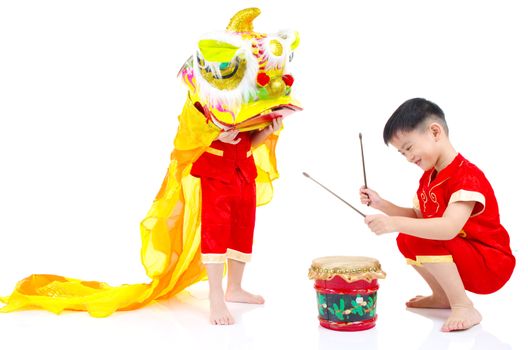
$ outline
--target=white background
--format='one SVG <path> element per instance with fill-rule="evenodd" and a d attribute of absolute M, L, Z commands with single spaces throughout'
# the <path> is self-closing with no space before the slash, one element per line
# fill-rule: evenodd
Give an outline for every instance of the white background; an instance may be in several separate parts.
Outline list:
<path fill-rule="evenodd" d="M 257 5 L 263 12 L 254 22 L 256 31 L 275 32 L 286 27 L 300 31 L 301 42 L 290 70 L 295 78 L 294 91 L 306 110 L 287 119 L 278 148 L 280 174 L 273 203 L 258 209 L 253 262 L 248 266 L 245 281 L 247 289 L 263 294 L 267 301 L 265 306 L 231 305 L 238 323 L 231 327 L 214 327 L 207 324 L 207 286 L 202 282 L 172 300 L 132 312 L 121 312 L 105 319 L 91 319 L 87 314 L 68 312 L 59 317 L 39 310 L 0 315 L 1 342 L 19 342 L 6 348 L 23 349 L 41 346 L 62 349 L 136 345 L 155 348 L 261 349 L 278 348 L 327 349 L 353 348 L 374 349 L 525 349 L 522 323 L 513 321 L 526 313 L 526 251 L 524 163 L 528 63 L 526 11 L 521 1 L 211 1 L 0 1 L 0 295 L 10 294 L 17 281 L 31 273 L 49 273 L 115 284 L 148 282 L 139 260 L 139 224 L 160 186 L 167 166 L 185 89 L 175 76 L 182 64 L 191 55 L 200 34 L 223 29 L 238 9 Z M 377 237 L 369 232 L 361 217 L 301 175 L 304 170 L 368 213 L 375 211 L 360 205 L 357 192 L 363 181 L 358 135 L 362 131 L 369 186 L 399 205 L 410 206 L 421 172 L 381 140 L 384 122 L 404 100 L 423 96 L 439 104 L 446 114 L 454 147 L 484 171 L 493 185 L 518 264 L 510 282 L 500 291 L 488 296 L 470 295 L 485 318 L 482 324 L 466 332 L 445 335 L 439 332 L 445 312 L 408 312 L 403 302 L 416 294 L 427 293 L 427 287 L 403 261 L 394 243 L 395 234 Z M 377 326 L 373 330 L 356 333 L 337 333 L 318 327 L 314 288 L 306 275 L 312 259 L 327 255 L 364 255 L 378 258 L 388 275 L 380 287 Z"/>

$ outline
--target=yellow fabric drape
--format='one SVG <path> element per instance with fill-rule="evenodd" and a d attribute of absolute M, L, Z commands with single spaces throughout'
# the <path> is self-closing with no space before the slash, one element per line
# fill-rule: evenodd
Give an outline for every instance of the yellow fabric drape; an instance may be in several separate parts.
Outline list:
<path fill-rule="evenodd" d="M 93 317 L 105 317 L 118 310 L 130 310 L 139 308 L 154 300 L 169 298 L 190 285 L 206 278 L 206 273 L 200 257 L 200 219 L 201 197 L 200 180 L 189 175 L 192 164 L 220 133 L 219 129 L 207 121 L 188 99 L 179 118 L 179 125 L 169 166 L 161 188 L 140 227 L 142 244 L 141 259 L 147 275 L 153 280 L 149 283 L 112 286 L 102 282 L 86 281 L 54 275 L 34 274 L 20 281 L 11 295 L 0 299 L 5 305 L 0 312 L 7 312 L 23 309 L 44 309 L 58 314 L 64 310 L 87 311 Z M 275 148 L 279 135 L 271 135 L 264 143 L 253 151 L 258 173 L 256 181 L 257 187 L 257 206 L 270 202 L 273 192 L 271 181 L 278 177 L 275 154 Z"/>

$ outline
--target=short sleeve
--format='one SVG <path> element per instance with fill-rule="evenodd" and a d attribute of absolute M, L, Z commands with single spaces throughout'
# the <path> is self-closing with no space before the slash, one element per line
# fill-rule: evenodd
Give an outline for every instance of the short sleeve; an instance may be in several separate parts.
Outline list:
<path fill-rule="evenodd" d="M 413 209 L 420 211 L 420 203 L 418 197 L 418 196 L 416 193 L 413 198 Z"/>
<path fill-rule="evenodd" d="M 471 164 L 467 166 L 461 166 L 459 170 L 453 175 L 450 187 L 451 195 L 449 200 L 449 204 L 456 202 L 464 202 L 475 201 L 475 206 L 471 216 L 473 217 L 478 215 L 484 211 L 486 205 L 485 190 L 485 186 L 486 182 L 484 176 L 480 170 Z"/>

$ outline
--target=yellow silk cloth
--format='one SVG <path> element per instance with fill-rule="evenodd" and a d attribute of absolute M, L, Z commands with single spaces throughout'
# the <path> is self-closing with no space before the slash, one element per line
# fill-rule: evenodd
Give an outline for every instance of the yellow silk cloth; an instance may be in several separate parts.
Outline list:
<path fill-rule="evenodd" d="M 154 300 L 169 298 L 190 285 L 206 278 L 205 268 L 201 262 L 200 247 L 200 231 L 201 195 L 200 180 L 190 175 L 192 164 L 205 150 L 219 134 L 220 130 L 206 119 L 188 99 L 179 118 L 179 124 L 169 167 L 161 188 L 145 218 L 140 225 L 142 245 L 141 252 L 142 262 L 148 276 L 152 279 L 151 283 L 123 285 L 115 287 L 102 282 L 86 281 L 53 275 L 32 275 L 19 282 L 11 295 L 0 299 L 5 305 L 0 312 L 8 312 L 21 309 L 41 308 L 56 313 L 66 310 L 87 311 L 93 317 L 105 317 L 118 310 L 130 310 L 139 308 Z M 252 151 L 257 167 L 257 206 L 270 202 L 273 192 L 271 181 L 278 177 L 276 165 L 275 150 L 278 135 L 272 135 L 261 145 Z"/>

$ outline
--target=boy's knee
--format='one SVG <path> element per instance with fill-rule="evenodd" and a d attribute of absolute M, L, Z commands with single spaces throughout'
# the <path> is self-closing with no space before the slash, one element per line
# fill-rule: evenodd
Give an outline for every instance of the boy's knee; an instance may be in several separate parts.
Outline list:
<path fill-rule="evenodd" d="M 412 236 L 402 233 L 400 233 L 397 238 L 397 244 L 400 251 L 405 257 L 409 259 L 416 260 L 416 256 L 428 256 L 447 255 L 451 255 L 450 250 L 446 246 L 445 241 L 431 240 Z"/>
<path fill-rule="evenodd" d="M 398 248 L 403 256 L 410 259 L 414 259 L 413 250 L 412 252 L 411 246 L 409 243 L 409 237 L 412 237 L 411 236 L 401 233 L 400 232 L 396 239 L 397 244 Z"/>

